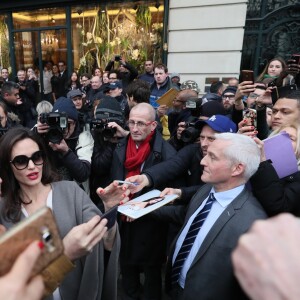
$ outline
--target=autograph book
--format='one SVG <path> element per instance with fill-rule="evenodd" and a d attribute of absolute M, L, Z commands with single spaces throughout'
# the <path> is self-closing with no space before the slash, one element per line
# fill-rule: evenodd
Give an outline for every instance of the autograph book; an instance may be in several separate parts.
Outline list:
<path fill-rule="evenodd" d="M 157 190 L 153 190 L 129 201 L 124 204 L 119 206 L 117 211 L 133 219 L 137 219 L 169 203 L 179 197 L 177 196 L 179 195 L 167 195 L 163 197 L 158 197 L 161 193 L 161 191 Z"/>
<path fill-rule="evenodd" d="M 266 158 L 271 160 L 276 171 L 279 177 L 279 178 L 283 178 L 294 173 L 298 171 L 297 161 L 292 145 L 289 135 L 285 131 L 264 140 L 264 147 Z"/>

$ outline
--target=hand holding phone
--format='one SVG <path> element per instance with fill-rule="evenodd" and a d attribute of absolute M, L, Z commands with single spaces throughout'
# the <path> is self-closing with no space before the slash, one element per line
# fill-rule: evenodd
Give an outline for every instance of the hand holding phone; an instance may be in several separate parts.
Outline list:
<path fill-rule="evenodd" d="M 107 219 L 107 223 L 106 226 L 108 229 L 108 230 L 112 228 L 114 225 L 115 224 L 118 210 L 118 204 L 107 211 L 101 216 L 101 220 L 103 219 Z"/>
<path fill-rule="evenodd" d="M 62 254 L 64 250 L 62 241 L 60 237 L 56 223 L 53 215 L 51 209 L 44 207 L 26 219 L 25 219 L 0 236 L 0 276 L 2 276 L 9 272 L 17 258 L 27 247 L 30 244 L 34 241 L 40 241 L 45 245 L 42 253 L 38 259 L 32 271 L 32 276 L 38 274 L 48 266 L 52 262 Z"/>

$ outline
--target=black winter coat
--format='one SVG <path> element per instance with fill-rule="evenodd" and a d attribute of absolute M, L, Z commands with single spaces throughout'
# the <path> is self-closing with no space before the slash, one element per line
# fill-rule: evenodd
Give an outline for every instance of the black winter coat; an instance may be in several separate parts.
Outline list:
<path fill-rule="evenodd" d="M 254 195 L 258 200 L 261 204 L 269 216 L 273 216 L 283 212 L 288 212 L 300 217 L 300 173 L 299 171 L 284 178 L 280 179 L 277 174 L 270 160 L 266 160 L 268 161 L 261 162 L 257 171 L 251 178 L 250 181 L 252 186 L 252 190 Z"/>
<path fill-rule="evenodd" d="M 122 240 L 121 251 L 121 263 L 146 265 L 159 265 L 165 260 L 167 233 L 167 224 L 163 221 L 157 221 L 150 216 L 147 215 L 130 223 L 128 222 L 121 222 L 120 226 L 121 242 Z M 176 152 L 174 148 L 164 141 L 160 133 L 156 132 L 151 143 L 151 152 L 144 164 L 143 169 L 146 169 L 165 160 L 171 159 L 175 156 Z M 124 180 L 126 177 L 126 171 L 124 165 L 128 140 L 128 138 L 124 138 L 118 143 L 114 152 L 111 170 L 111 180 Z M 158 186 L 158 188 L 162 188 L 162 186 Z M 144 189 L 142 193 L 146 192 Z"/>

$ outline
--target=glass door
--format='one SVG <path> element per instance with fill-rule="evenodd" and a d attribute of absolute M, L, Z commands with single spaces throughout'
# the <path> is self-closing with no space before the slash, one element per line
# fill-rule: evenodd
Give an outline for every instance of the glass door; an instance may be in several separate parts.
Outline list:
<path fill-rule="evenodd" d="M 21 69 L 33 68 L 39 80 L 40 92 L 44 90 L 43 83 L 43 71 L 46 64 L 49 60 L 52 64 L 57 64 L 61 60 L 66 61 L 67 57 L 66 34 L 66 29 L 52 29 L 50 30 L 40 30 L 16 32 L 14 35 L 14 44 L 16 67 L 16 72 Z"/>

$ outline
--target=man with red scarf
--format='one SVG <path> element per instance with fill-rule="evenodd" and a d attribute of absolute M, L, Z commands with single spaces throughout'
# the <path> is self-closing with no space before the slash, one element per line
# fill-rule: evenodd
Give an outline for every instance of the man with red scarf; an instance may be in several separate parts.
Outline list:
<path fill-rule="evenodd" d="M 124 299 L 150 299 L 157 300 L 161 299 L 161 288 L 162 284 L 161 275 L 161 267 L 166 257 L 167 224 L 162 221 L 158 221 L 149 215 L 131 222 L 121 221 L 120 227 L 121 241 L 121 255 L 120 257 L 123 289 L 124 289 Z M 128 123 L 130 134 L 118 143 L 114 152 L 111 170 L 111 179 L 123 180 L 127 177 L 140 174 L 144 170 L 163 161 L 173 158 L 176 153 L 175 149 L 163 139 L 161 135 L 156 129 L 157 125 L 155 111 L 153 107 L 147 103 L 140 103 L 133 107 L 130 112 Z M 144 297 L 140 295 L 141 290 L 140 277 L 142 271 L 145 276 L 143 291 Z M 147 190 L 142 190 L 143 194 Z"/>

